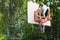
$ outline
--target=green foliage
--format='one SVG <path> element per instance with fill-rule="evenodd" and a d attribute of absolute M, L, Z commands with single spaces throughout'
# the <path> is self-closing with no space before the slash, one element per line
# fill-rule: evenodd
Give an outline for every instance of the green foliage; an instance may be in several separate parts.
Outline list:
<path fill-rule="evenodd" d="M 1 0 L 1 2 L 0 2 L 0 35 L 4 34 L 3 35 L 7 35 L 7 34 L 10 35 L 9 38 L 22 38 L 23 40 L 39 40 L 40 39 L 40 40 L 50 40 L 51 39 L 51 40 L 54 40 L 54 38 L 56 39 L 57 37 L 60 40 L 59 38 L 60 38 L 59 34 L 60 35 L 60 29 L 59 28 L 60 27 L 60 12 L 57 7 L 60 6 L 60 2 L 59 3 L 57 3 L 51 0 L 49 1 L 53 2 L 53 4 L 50 5 L 50 8 L 51 8 L 51 16 L 54 19 L 52 20 L 52 26 L 51 27 L 46 27 L 46 32 L 45 33 L 41 33 L 40 28 L 39 28 L 39 25 L 29 24 L 27 23 L 27 3 L 29 0 L 10 0 L 8 1 L 8 0 Z M 0 40 L 7 40 L 8 39 L 8 37 L 6 38 L 6 36 L 0 36 Z M 43 1 L 43 0 L 36 0 L 36 3 L 38 3 L 39 4 L 41 1 Z M 44 0 L 45 3 L 47 2 L 47 0 Z M 7 29 L 7 28 L 9 28 Z M 51 37 L 53 37 L 51 38 Z M 52 36 L 51 35 L 52 35 Z M 11 37 L 10 37 L 11 36 Z M 18 40 L 18 39 L 17 40 Z"/>
<path fill-rule="evenodd" d="M 6 36 L 0 36 L 0 40 L 7 40 Z"/>

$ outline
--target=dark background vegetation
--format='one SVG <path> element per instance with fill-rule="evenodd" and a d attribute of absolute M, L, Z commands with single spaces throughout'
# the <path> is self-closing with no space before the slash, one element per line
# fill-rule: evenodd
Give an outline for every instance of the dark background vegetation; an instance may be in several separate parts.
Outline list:
<path fill-rule="evenodd" d="M 60 7 L 59 9 L 60 5 L 60 0 L 48 0 L 50 1 L 46 0 L 36 0 L 36 3 L 44 2 L 45 3 L 50 2 L 50 6 L 49 6 L 51 10 L 51 16 L 53 19 L 51 22 L 52 26 L 51 27 L 47 27 L 46 25 L 45 33 L 41 33 L 39 26 L 39 25 L 32 24 L 28 24 L 27 21 L 27 2 L 31 0 L 0 0 L 0 40 L 60 40 Z M 31 1 L 35 2 L 33 0 Z"/>

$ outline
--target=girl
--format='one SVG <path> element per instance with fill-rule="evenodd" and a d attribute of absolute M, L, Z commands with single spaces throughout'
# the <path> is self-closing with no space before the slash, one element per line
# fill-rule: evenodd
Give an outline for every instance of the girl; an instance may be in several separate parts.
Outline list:
<path fill-rule="evenodd" d="M 36 11 L 39 15 L 38 16 L 39 22 L 38 20 L 40 27 L 40 28 L 43 34 L 45 31 L 45 27 L 44 23 L 48 20 L 51 20 L 50 15 L 50 8 L 43 3 L 42 2 L 39 6 L 38 10 Z"/>

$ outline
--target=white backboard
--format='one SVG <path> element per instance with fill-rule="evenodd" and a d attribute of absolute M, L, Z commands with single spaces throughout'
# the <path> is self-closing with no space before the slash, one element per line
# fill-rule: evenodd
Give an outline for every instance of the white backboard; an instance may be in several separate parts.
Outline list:
<path fill-rule="evenodd" d="M 28 7 L 27 12 L 28 10 L 27 14 L 28 12 L 28 23 L 35 24 L 39 24 L 39 23 L 34 21 L 34 11 L 36 11 L 38 9 L 39 5 L 40 4 L 38 4 L 34 2 L 35 3 L 31 2 L 28 2 L 28 6 L 26 7 Z M 44 23 L 44 25 L 49 26 L 51 26 L 51 22 L 50 21 L 46 21 L 48 22 Z"/>

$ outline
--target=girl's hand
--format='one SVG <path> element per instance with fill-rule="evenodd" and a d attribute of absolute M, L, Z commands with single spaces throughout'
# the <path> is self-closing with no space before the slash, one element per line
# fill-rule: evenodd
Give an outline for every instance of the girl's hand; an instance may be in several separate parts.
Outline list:
<path fill-rule="evenodd" d="M 53 19 L 50 17 L 46 19 L 49 21 Z"/>

